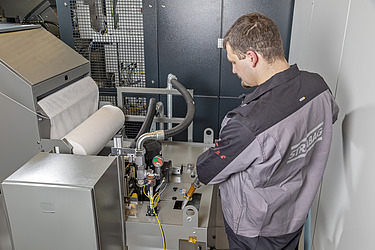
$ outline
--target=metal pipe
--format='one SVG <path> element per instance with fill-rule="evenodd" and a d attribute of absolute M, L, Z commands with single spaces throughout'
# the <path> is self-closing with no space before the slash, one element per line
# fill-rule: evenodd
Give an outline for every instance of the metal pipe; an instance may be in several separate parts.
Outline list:
<path fill-rule="evenodd" d="M 308 215 L 308 216 L 305 222 L 304 242 L 304 249 L 307 250 L 311 250 L 311 210 L 310 208 Z"/>
<path fill-rule="evenodd" d="M 167 96 L 167 116 L 168 118 L 172 118 L 172 112 L 173 114 L 172 105 L 172 96 L 173 95 L 169 94 Z M 167 89 L 171 90 L 172 89 L 172 85 L 171 81 L 174 79 L 175 80 L 177 80 L 177 77 L 175 75 L 171 74 L 169 74 L 167 80 Z M 171 129 L 172 127 L 172 123 L 168 123 L 168 129 Z"/>
<path fill-rule="evenodd" d="M 153 201 L 153 195 L 154 197 L 153 191 L 153 187 L 151 186 L 149 186 L 149 191 L 150 203 L 150 207 L 152 211 L 154 206 Z"/>
<path fill-rule="evenodd" d="M 136 151 L 143 151 L 143 145 L 145 141 L 152 139 L 159 140 L 163 140 L 164 138 L 164 130 L 159 130 L 157 131 L 156 131 L 148 133 L 141 135 L 137 141 L 136 147 Z"/>
<path fill-rule="evenodd" d="M 158 102 L 156 105 L 156 109 L 158 113 L 159 111 L 159 117 L 162 118 L 165 116 L 164 111 L 164 106 L 162 102 Z M 164 130 L 164 122 L 160 122 L 159 125 L 160 130 Z"/>

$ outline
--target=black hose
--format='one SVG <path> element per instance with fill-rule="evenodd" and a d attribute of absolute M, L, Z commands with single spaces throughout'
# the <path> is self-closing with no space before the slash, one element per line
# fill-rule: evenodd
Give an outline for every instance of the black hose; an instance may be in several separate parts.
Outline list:
<path fill-rule="evenodd" d="M 165 139 L 172 137 L 178 134 L 184 130 L 190 125 L 193 120 L 195 112 L 195 106 L 194 101 L 191 95 L 181 83 L 174 79 L 172 79 L 171 82 L 174 87 L 175 88 L 179 91 L 185 100 L 185 101 L 187 105 L 187 112 L 185 118 L 183 122 L 172 128 L 164 131 L 165 137 Z"/>
<path fill-rule="evenodd" d="M 137 135 L 133 141 L 131 143 L 130 148 L 135 148 L 136 146 L 136 142 L 141 135 L 145 133 L 149 132 L 150 129 L 155 115 L 156 113 L 156 102 L 155 98 L 150 98 L 147 112 L 146 117 Z"/>

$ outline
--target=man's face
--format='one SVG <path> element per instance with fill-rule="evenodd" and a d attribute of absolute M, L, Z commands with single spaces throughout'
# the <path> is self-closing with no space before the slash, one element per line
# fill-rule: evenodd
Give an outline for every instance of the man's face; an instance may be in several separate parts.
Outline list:
<path fill-rule="evenodd" d="M 252 66 L 250 58 L 247 56 L 243 59 L 240 60 L 235 52 L 234 52 L 229 44 L 226 45 L 227 53 L 227 57 L 228 61 L 232 63 L 232 70 L 233 74 L 235 74 L 241 79 L 241 83 L 242 87 L 247 88 L 257 86 L 254 75 L 254 70 Z"/>

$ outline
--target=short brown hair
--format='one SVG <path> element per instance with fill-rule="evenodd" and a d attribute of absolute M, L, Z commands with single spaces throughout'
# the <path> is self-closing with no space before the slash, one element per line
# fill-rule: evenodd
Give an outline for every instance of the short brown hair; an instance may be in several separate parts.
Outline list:
<path fill-rule="evenodd" d="M 250 13 L 242 16 L 232 25 L 225 35 L 223 43 L 225 50 L 228 43 L 237 55 L 239 59 L 244 59 L 247 51 L 251 50 L 262 55 L 265 60 L 269 63 L 273 63 L 277 59 L 284 59 L 284 54 L 281 36 L 277 26 L 271 19 L 259 13 Z"/>

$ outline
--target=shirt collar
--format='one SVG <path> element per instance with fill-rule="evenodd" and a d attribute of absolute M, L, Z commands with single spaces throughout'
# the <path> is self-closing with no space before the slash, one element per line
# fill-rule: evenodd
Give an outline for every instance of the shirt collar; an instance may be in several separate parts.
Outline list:
<path fill-rule="evenodd" d="M 274 75 L 269 79 L 265 82 L 257 87 L 253 92 L 248 94 L 244 94 L 240 96 L 243 100 L 242 102 L 243 104 L 248 103 L 262 95 L 275 87 L 288 81 L 292 78 L 296 77 L 299 73 L 300 72 L 296 64 L 294 64 L 284 71 L 278 73 Z"/>

